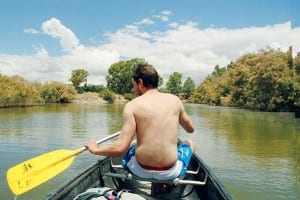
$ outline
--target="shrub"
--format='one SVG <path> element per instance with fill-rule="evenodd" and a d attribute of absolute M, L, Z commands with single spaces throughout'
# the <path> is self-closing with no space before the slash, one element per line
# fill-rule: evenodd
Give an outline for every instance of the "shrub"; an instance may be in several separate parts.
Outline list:
<path fill-rule="evenodd" d="M 75 86 L 65 84 L 58 82 L 49 82 L 51 83 L 46 83 L 41 86 L 39 90 L 40 90 L 40 97 L 44 99 L 45 103 L 68 103 L 72 101 L 75 97 L 77 93 L 74 87 Z"/>
<path fill-rule="evenodd" d="M 131 93 L 126 93 L 125 95 L 124 93 L 124 98 L 127 100 L 131 100 L 135 98 L 135 95 Z"/>
<path fill-rule="evenodd" d="M 113 103 L 115 101 L 116 97 L 115 93 L 112 91 L 108 89 L 104 89 L 100 94 L 99 92 L 99 96 L 102 97 L 102 98 L 110 103 Z"/>
<path fill-rule="evenodd" d="M 34 105 L 42 103 L 42 101 L 38 94 L 38 93 L 35 86 L 19 76 L 4 76 L 0 74 L 0 107 L 24 106 L 27 106 Z"/>

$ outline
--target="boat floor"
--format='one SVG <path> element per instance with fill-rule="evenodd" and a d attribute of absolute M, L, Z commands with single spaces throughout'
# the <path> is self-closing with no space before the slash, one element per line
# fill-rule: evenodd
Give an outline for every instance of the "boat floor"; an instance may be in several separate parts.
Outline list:
<path fill-rule="evenodd" d="M 187 199 L 185 200 L 194 199 L 200 199 L 195 188 L 195 186 L 186 184 L 180 185 L 175 185 L 171 183 L 160 183 L 141 180 L 138 180 L 134 178 L 129 180 L 127 178 L 126 180 L 119 178 L 111 178 L 106 180 L 105 181 L 105 185 L 114 186 L 113 190 L 114 189 L 118 191 L 124 189 L 128 191 L 139 195 L 145 198 L 146 199 L 173 199 L 171 200 L 178 199 Z M 111 181 L 112 179 L 112 183 L 108 183 Z"/>

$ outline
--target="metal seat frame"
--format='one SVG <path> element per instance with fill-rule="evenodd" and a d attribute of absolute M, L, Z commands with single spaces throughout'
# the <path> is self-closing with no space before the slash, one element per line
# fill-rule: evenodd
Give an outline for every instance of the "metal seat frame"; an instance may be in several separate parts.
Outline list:
<path fill-rule="evenodd" d="M 206 173 L 203 181 L 193 180 L 185 179 L 182 177 L 178 177 L 174 179 L 168 180 L 161 180 L 149 178 L 143 178 L 135 175 L 125 170 L 126 172 L 123 174 L 115 173 L 111 172 L 109 173 L 105 173 L 104 176 L 106 176 L 124 179 L 126 180 L 130 180 L 134 179 L 142 181 L 145 181 L 157 183 L 165 183 L 177 185 L 205 185 L 207 181 L 208 176 Z M 117 165 L 113 163 L 112 158 L 110 159 L 112 168 L 117 169 L 124 169 L 122 165 Z M 186 174 L 198 174 L 199 170 L 200 170 L 200 166 L 198 166 L 198 167 L 195 171 L 189 170 L 186 171 Z"/>

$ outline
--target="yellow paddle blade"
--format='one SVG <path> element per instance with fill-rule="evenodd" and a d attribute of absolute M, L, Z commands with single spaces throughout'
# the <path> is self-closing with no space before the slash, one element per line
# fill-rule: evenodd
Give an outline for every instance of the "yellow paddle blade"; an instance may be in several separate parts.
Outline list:
<path fill-rule="evenodd" d="M 15 195 L 19 195 L 45 182 L 63 171 L 70 166 L 74 159 L 76 154 L 78 154 L 85 150 L 81 148 L 73 151 L 67 150 L 57 150 L 44 154 L 21 163 L 15 166 L 10 168 L 7 172 L 7 181 L 10 188 Z"/>

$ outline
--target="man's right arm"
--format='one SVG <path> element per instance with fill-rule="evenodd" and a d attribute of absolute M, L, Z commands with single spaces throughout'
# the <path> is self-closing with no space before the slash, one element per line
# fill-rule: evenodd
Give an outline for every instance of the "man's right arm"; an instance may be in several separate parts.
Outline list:
<path fill-rule="evenodd" d="M 136 125 L 132 109 L 133 109 L 129 102 L 127 103 L 124 108 L 123 115 L 123 124 L 120 135 L 119 136 L 117 140 L 112 144 L 108 146 L 98 145 L 95 140 L 88 142 L 85 146 L 90 152 L 97 155 L 110 156 L 120 156 L 124 154 L 126 152 L 130 145 L 135 134 L 136 129 Z"/>

